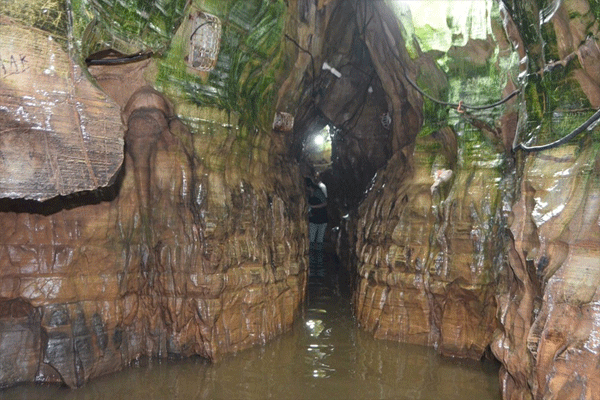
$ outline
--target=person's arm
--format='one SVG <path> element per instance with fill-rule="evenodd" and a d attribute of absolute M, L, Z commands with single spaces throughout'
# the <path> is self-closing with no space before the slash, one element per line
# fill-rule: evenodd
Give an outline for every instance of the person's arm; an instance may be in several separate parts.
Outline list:
<path fill-rule="evenodd" d="M 327 206 L 327 201 L 325 201 L 317 205 L 311 205 L 312 208 L 322 208 Z"/>

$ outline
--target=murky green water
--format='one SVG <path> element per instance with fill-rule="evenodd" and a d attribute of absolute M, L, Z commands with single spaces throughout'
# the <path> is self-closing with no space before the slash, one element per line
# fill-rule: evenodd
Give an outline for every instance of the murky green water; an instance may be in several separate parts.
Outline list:
<path fill-rule="evenodd" d="M 499 400 L 498 368 L 494 363 L 458 360 L 439 357 L 433 349 L 387 341 L 375 340 L 357 328 L 352 318 L 347 290 L 337 284 L 337 274 L 324 274 L 340 268 L 325 254 L 325 264 L 312 267 L 307 303 L 302 320 L 298 321 L 291 332 L 266 345 L 231 355 L 214 366 L 200 359 L 156 362 L 132 367 L 124 371 L 92 381 L 82 388 L 75 390 L 54 387 L 24 386 L 0 391 L 0 399 L 75 399 L 80 400 L 103 399 L 143 400 L 178 399 L 346 399 Z"/>

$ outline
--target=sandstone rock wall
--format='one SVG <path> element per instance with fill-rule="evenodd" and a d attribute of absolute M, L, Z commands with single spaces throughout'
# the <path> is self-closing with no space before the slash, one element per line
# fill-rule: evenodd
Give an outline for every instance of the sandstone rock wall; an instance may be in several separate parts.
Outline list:
<path fill-rule="evenodd" d="M 541 9 L 536 2 L 506 2 L 502 3 L 506 36 L 520 62 L 504 72 L 527 80 L 517 101 L 486 123 L 490 115 L 462 115 L 479 133 L 479 145 L 469 146 L 471 136 L 457 130 L 457 151 L 452 155 L 452 143 L 440 130 L 432 136 L 442 144 L 428 145 L 423 134 L 417 137 L 413 161 L 408 163 L 396 152 L 386 167 L 378 172 L 368 195 L 347 227 L 348 234 L 341 239 L 355 250 L 346 257 L 357 265 L 354 305 L 359 323 L 378 337 L 436 346 L 442 354 L 480 358 L 489 346 L 502 365 L 500 380 L 505 399 L 598 399 L 597 267 L 600 259 L 598 195 L 599 164 L 597 131 L 590 129 L 569 144 L 539 152 L 522 152 L 527 146 L 512 148 L 523 141 L 540 145 L 554 141 L 580 125 L 598 107 L 593 65 L 597 64 L 597 9 L 585 1 L 554 2 Z M 435 171 L 442 169 L 454 171 L 450 179 L 434 185 Z M 500 53 L 507 54 L 507 41 L 495 30 Z M 515 87 L 509 77 L 503 97 Z M 476 101 L 487 103 L 484 92 Z"/>
<path fill-rule="evenodd" d="M 481 358 L 489 344 L 496 325 L 495 316 L 495 266 L 498 262 L 498 231 L 504 219 L 501 208 L 500 178 L 491 161 L 478 165 L 465 157 L 455 166 L 451 179 L 434 188 L 434 174 L 443 166 L 431 154 L 440 150 L 440 144 L 432 141 L 427 145 L 417 145 L 414 169 L 402 174 L 393 157 L 386 169 L 380 172 L 368 196 L 359 209 L 360 218 L 356 225 L 357 237 L 355 246 L 358 266 L 357 288 L 354 301 L 358 322 L 377 337 L 438 347 L 442 354 L 465 357 Z"/>
<path fill-rule="evenodd" d="M 146 207 L 140 196 L 132 157 L 128 157 L 114 197 L 98 203 L 62 210 L 46 215 L 28 212 L 27 208 L 0 214 L 3 228 L 0 241 L 3 308 L 20 298 L 29 307 L 23 318 L 30 339 L 18 339 L 12 334 L 24 323 L 16 318 L 3 320 L 2 347 L 20 346 L 25 354 L 36 353 L 37 357 L 2 352 L 2 365 L 15 363 L 21 368 L 38 370 L 25 376 L 2 375 L 2 385 L 34 378 L 38 381 L 63 381 L 71 386 L 78 386 L 93 377 L 122 368 L 135 358 L 146 355 L 155 357 L 200 355 L 217 360 L 221 354 L 264 342 L 291 326 L 303 298 L 307 267 L 304 258 L 306 229 L 303 220 L 302 198 L 287 188 L 301 189 L 291 180 L 294 174 L 286 175 L 277 190 L 268 183 L 260 188 L 257 176 L 246 171 L 268 169 L 269 161 L 248 157 L 244 165 L 236 157 L 224 162 L 224 171 L 209 170 L 201 161 L 202 140 L 187 149 L 183 143 L 193 141 L 189 133 L 182 129 L 178 132 L 167 130 L 162 132 L 150 154 L 148 200 Z M 69 207 L 69 199 L 62 199 L 63 207 Z M 178 136 L 185 131 L 187 138 Z"/>
<path fill-rule="evenodd" d="M 137 63 L 90 68 L 102 90 L 114 100 L 113 109 L 123 111 L 112 116 L 108 127 L 125 125 L 125 156 L 114 183 L 105 188 L 54 198 L 43 203 L 14 199 L 0 201 L 0 349 L 0 387 L 30 381 L 60 383 L 76 387 L 97 376 L 119 370 L 139 357 L 178 357 L 198 355 L 217 361 L 222 355 L 265 342 L 291 327 L 302 303 L 307 276 L 307 250 L 304 189 L 297 164 L 287 156 L 286 133 L 268 131 L 259 123 L 241 125 L 238 114 L 210 106 L 196 107 L 177 99 L 176 105 L 148 85 L 155 80 L 156 62 L 148 60 Z M 69 82 L 58 82 L 55 89 L 69 92 Z M 11 151 L 28 153 L 26 144 Z M 272 116 L 266 108 L 261 118 Z M 18 114 L 8 114 L 7 118 L 18 118 Z"/>
<path fill-rule="evenodd" d="M 116 162 L 117 175 L 104 181 L 60 194 L 76 193 L 42 202 L 14 199 L 0 199 L 0 346 L 0 387 L 34 381 L 80 386 L 90 379 L 122 368 L 139 357 L 180 357 L 199 355 L 216 361 L 224 354 L 260 344 L 290 328 L 303 301 L 307 275 L 307 235 L 304 189 L 297 164 L 287 154 L 287 133 L 269 130 L 275 79 L 284 80 L 287 72 L 277 60 L 286 56 L 280 51 L 282 4 L 267 4 L 272 13 L 267 15 L 256 1 L 247 8 L 233 7 L 237 24 L 250 33 L 259 26 L 244 23 L 244 19 L 271 25 L 261 28 L 262 39 L 233 49 L 240 27 L 229 27 L 222 39 L 224 58 L 247 52 L 250 56 L 240 56 L 236 71 L 227 71 L 231 64 L 221 63 L 216 77 L 229 76 L 228 88 L 217 107 L 204 97 L 191 102 L 188 82 L 206 82 L 207 76 L 188 69 L 182 54 L 187 48 L 188 18 L 182 23 L 186 2 L 174 2 L 147 15 L 127 16 L 118 8 L 105 9 L 100 6 L 48 4 L 48 13 L 57 19 L 49 25 L 33 0 L 19 9 L 4 5 L 0 11 L 18 19 L 20 25 L 41 25 L 44 39 L 54 28 L 70 53 L 61 53 L 61 61 L 75 68 L 76 60 L 109 41 L 123 50 L 147 47 L 161 53 L 154 59 L 122 63 L 96 63 L 88 69 L 104 93 L 86 75 L 54 82 L 55 92 L 101 96 L 110 107 L 107 121 L 85 115 L 91 121 L 111 133 L 119 147 L 117 160 L 103 160 L 107 168 Z M 144 27 L 152 17 L 155 30 L 138 34 L 123 31 L 110 20 L 113 11 L 118 18 L 133 18 L 132 28 Z M 20 113 L 5 106 L 16 101 L 10 95 L 0 98 L 0 110 L 9 121 L 20 121 Z M 269 57 L 268 79 L 249 70 Z M 34 106 L 29 112 L 37 118 L 52 117 L 52 110 Z M 93 60 L 124 56 L 114 51 L 95 54 Z M 11 152 L 29 154 L 27 143 L 11 146 Z M 238 110 L 257 97 L 261 101 L 251 110 Z M 61 138 L 68 133 L 51 125 L 51 134 Z M 278 101 L 282 109 L 292 108 L 294 99 Z M 153 88 L 160 86 L 173 95 L 170 99 Z M 11 182 L 12 174 L 3 172 L 2 182 Z M 261 105 L 260 114 L 250 121 L 253 110 Z M 80 134 L 85 140 L 87 125 L 81 124 Z M 81 18 L 67 21 L 67 11 Z M 267 52 L 259 49 L 267 37 Z M 213 13 L 227 11 L 213 5 Z M 67 182 L 73 177 L 67 174 L 61 178 Z M 195 2 L 194 9 L 207 4 Z M 86 105 L 77 103 L 77 112 Z M 237 98 L 241 103 L 225 103 Z"/>
<path fill-rule="evenodd" d="M 306 236 L 300 188 L 293 180 L 294 172 L 276 179 L 258 178 L 269 166 L 268 151 L 258 139 L 253 148 L 265 154 L 265 158 L 245 157 L 245 163 L 234 157 L 223 162 L 223 170 L 211 170 L 201 160 L 204 140 L 195 141 L 185 128 L 162 131 L 150 153 L 147 205 L 141 198 L 132 157 L 128 155 L 120 182 L 109 199 L 69 209 L 70 199 L 61 199 L 64 209 L 45 215 L 29 211 L 26 205 L 15 211 L 1 213 L 0 258 L 2 308 L 9 308 L 18 299 L 25 304 L 17 318 L 2 318 L 1 348 L 20 347 L 20 353 L 2 352 L 1 366 L 15 365 L 30 372 L 26 374 L 4 373 L 1 378 L 2 386 L 29 380 L 59 382 L 78 387 L 89 379 L 121 368 L 140 356 L 158 357 L 199 355 L 216 360 L 220 355 L 266 341 L 290 327 L 303 298 L 307 267 L 305 261 Z M 230 140 L 218 147 L 222 151 L 236 141 Z M 19 329 L 28 334 L 17 337 Z M 279 188 L 271 186 L 279 180 Z M 224 130 L 221 139 L 228 138 Z"/>
<path fill-rule="evenodd" d="M 81 67 L 71 60 L 68 53 L 61 45 L 59 38 L 35 28 L 18 24 L 2 15 L 4 4 L 0 9 L 0 198 L 23 198 L 41 201 L 54 197 L 108 186 L 113 182 L 123 160 L 123 130 L 118 106 L 87 79 Z"/>
<path fill-rule="evenodd" d="M 597 367 L 598 359 L 598 263 L 600 259 L 600 169 L 598 147 L 587 140 L 582 146 L 573 145 L 546 151 L 528 157 L 524 165 L 523 177 L 519 186 L 519 195 L 513 207 L 510 230 L 514 242 L 510 249 L 508 279 L 499 292 L 498 300 L 501 329 L 496 334 L 493 345 L 494 353 L 502 363 L 501 380 L 506 399 L 553 399 L 576 398 L 597 399 L 600 374 Z"/>
<path fill-rule="evenodd" d="M 385 167 L 378 171 L 366 197 L 341 236 L 341 240 L 349 244 L 354 253 L 343 257 L 356 265 L 356 287 L 354 305 L 359 323 L 377 337 L 439 347 L 442 354 L 480 359 L 489 345 L 496 325 L 495 284 L 496 276 L 502 261 L 502 242 L 496 237 L 504 223 L 501 186 L 504 178 L 498 167 L 502 164 L 502 155 L 486 149 L 488 139 L 466 124 L 457 124 L 462 132 L 455 132 L 453 127 L 440 123 L 432 135 L 417 136 L 422 127 L 424 110 L 423 100 L 410 81 L 425 80 L 438 95 L 448 91 L 448 81 L 430 54 L 419 53 L 415 61 L 410 57 L 393 12 L 381 3 L 371 7 L 365 6 L 365 20 L 370 21 L 365 30 L 365 39 L 379 77 L 382 81 L 393 122 L 391 143 L 392 155 Z M 461 50 L 470 56 L 475 51 L 468 44 Z M 486 57 L 478 57 L 485 65 Z"/>

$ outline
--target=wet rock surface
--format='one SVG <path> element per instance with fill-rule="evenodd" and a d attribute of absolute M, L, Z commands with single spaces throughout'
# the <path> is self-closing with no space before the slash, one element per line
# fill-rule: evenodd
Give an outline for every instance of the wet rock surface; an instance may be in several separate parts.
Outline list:
<path fill-rule="evenodd" d="M 123 161 L 123 129 L 121 124 L 119 107 L 90 81 L 80 66 L 75 63 L 52 35 L 37 29 L 18 24 L 0 14 L 0 198 L 44 200 L 108 186 L 114 181 Z"/>
<path fill-rule="evenodd" d="M 416 163 L 410 175 L 399 177 L 395 159 L 390 160 L 388 168 L 379 175 L 365 201 L 359 209 L 356 246 L 358 268 L 357 289 L 354 300 L 358 322 L 377 337 L 437 347 L 442 354 L 479 359 L 484 355 L 496 326 L 494 259 L 498 251 L 498 238 L 494 233 L 502 219 L 498 188 L 489 185 L 499 177 L 494 168 L 476 167 L 469 161 L 460 158 L 448 180 L 437 185 L 433 176 L 437 171 L 427 152 L 439 151 L 440 143 L 433 141 L 428 146 L 418 145 L 414 155 Z"/>
<path fill-rule="evenodd" d="M 0 267 L 1 283 L 0 347 L 0 386 L 36 381 L 79 387 L 96 377 L 122 369 L 140 357 L 162 358 L 198 355 L 214 361 L 226 354 L 265 342 L 291 328 L 304 297 L 307 276 L 305 203 L 298 169 L 268 132 L 258 131 L 246 138 L 228 116 L 215 110 L 212 118 L 202 123 L 210 135 L 200 135 L 177 117 L 169 100 L 149 86 L 144 75 L 149 63 L 90 68 L 101 86 L 123 110 L 122 119 L 127 129 L 116 130 L 125 140 L 124 160 L 114 183 L 106 188 L 40 202 L 4 200 L 0 214 Z M 119 112 L 111 123 L 121 126 Z"/>
<path fill-rule="evenodd" d="M 46 198 L 62 194 L 43 203 L 16 199 L 0 202 L 0 386 L 31 381 L 61 383 L 76 387 L 97 376 L 118 370 L 136 358 L 200 355 L 216 361 L 225 353 L 262 343 L 290 328 L 304 297 L 307 275 L 305 201 L 297 158 L 303 130 L 316 118 L 326 118 L 342 129 L 334 140 L 332 169 L 323 174 L 328 186 L 337 251 L 354 279 L 353 307 L 359 324 L 376 337 L 436 347 L 443 355 L 479 359 L 492 353 L 503 365 L 500 378 L 505 400 L 598 398 L 598 272 L 600 225 L 598 133 L 591 129 L 566 145 L 539 152 L 526 147 L 549 143 L 579 126 L 598 105 L 598 6 L 582 0 L 551 2 L 542 8 L 538 2 L 504 1 L 493 12 L 490 32 L 482 38 L 454 36 L 447 50 L 424 49 L 405 39 L 398 17 L 385 2 L 300 1 L 264 3 L 283 28 L 264 37 L 267 50 L 249 41 L 237 47 L 242 37 L 255 38 L 269 21 L 247 17 L 259 9 L 232 7 L 225 23 L 221 59 L 214 74 L 191 72 L 180 57 L 190 25 L 162 32 L 156 46 L 169 40 L 172 46 L 160 57 L 136 63 L 88 69 L 109 99 L 93 102 L 109 109 L 104 126 L 118 145 L 103 182 L 84 187 L 73 177 L 74 187 L 37 197 L 10 189 L 2 171 L 4 197 Z M 13 97 L 0 80 L 2 136 L 14 159 L 26 145 L 14 132 L 30 132 L 13 108 Z M 264 127 L 276 111 L 295 116 L 295 129 L 272 132 Z M 461 106 L 493 103 L 517 90 L 519 94 L 491 112 Z M 433 97 L 448 100 L 448 105 L 433 105 L 415 88 L 417 84 Z M 84 82 L 67 80 L 58 84 L 64 93 Z M 27 154 L 39 162 L 42 147 L 36 142 Z M 48 182 L 36 174 L 35 185 Z"/>
<path fill-rule="evenodd" d="M 484 41 L 468 40 L 463 47 L 452 46 L 448 80 L 438 79 L 440 74 L 430 61 L 436 52 L 421 53 L 415 61 L 421 85 L 428 76 L 435 86 L 426 90 L 440 98 L 457 83 L 452 74 L 481 69 L 497 42 L 500 55 L 509 54 L 507 37 L 521 62 L 513 66 L 514 76 L 533 69 L 526 95 L 509 101 L 499 114 L 463 113 L 459 120 L 467 121 L 473 128 L 455 122 L 451 128 L 436 128 L 430 136 L 420 134 L 406 157 L 394 151 L 386 166 L 379 170 L 358 210 L 342 223 L 338 244 L 343 258 L 356 267 L 354 305 L 358 322 L 377 337 L 436 346 L 443 355 L 478 358 L 494 354 L 504 365 L 501 377 L 504 399 L 557 398 L 595 398 L 597 379 L 595 340 L 596 275 L 589 265 L 598 263 L 598 216 L 596 212 L 597 134 L 589 133 L 578 144 L 537 153 L 513 152 L 513 146 L 521 140 L 533 140 L 540 144 L 551 142 L 586 119 L 579 112 L 591 115 L 597 102 L 592 75 L 597 41 L 583 38 L 597 31 L 594 14 L 586 2 L 565 2 L 542 10 L 511 1 L 503 10 L 506 37 L 495 28 L 494 38 L 489 37 Z M 517 27 L 513 19 L 541 24 L 538 33 Z M 507 79 L 501 97 L 505 97 L 518 88 L 518 80 Z M 484 92 L 472 98 L 472 104 L 492 103 Z M 468 95 L 466 81 L 459 78 L 459 96 Z M 541 40 L 551 51 L 542 52 L 537 45 Z M 535 21 L 538 11 L 548 19 Z M 432 115 L 426 107 L 425 125 Z M 542 105 L 537 102 L 539 94 L 546 100 Z M 468 132 L 474 128 L 481 132 L 474 136 Z M 530 49 L 528 61 L 524 49 Z"/>
<path fill-rule="evenodd" d="M 48 216 L 21 211 L 0 213 L 2 224 L 2 298 L 21 299 L 42 317 L 24 326 L 20 318 L 7 318 L 3 323 L 2 346 L 24 347 L 20 354 L 2 353 L 2 363 L 16 363 L 21 368 L 38 370 L 18 377 L 23 380 L 66 382 L 69 386 L 79 386 L 91 378 L 117 370 L 142 355 L 155 357 L 200 355 L 217 360 L 221 354 L 261 343 L 290 328 L 304 294 L 307 266 L 303 263 L 305 226 L 293 220 L 302 214 L 301 201 L 290 203 L 267 189 L 255 190 L 250 183 L 225 181 L 223 175 L 211 173 L 193 161 L 194 149 L 185 149 L 178 138 L 166 129 L 151 150 L 149 167 L 139 174 L 134 160 L 128 155 L 116 195 L 109 201 L 56 212 Z M 11 334 L 24 329 L 32 339 Z M 3 375 L 3 384 L 15 383 L 11 376 Z M 31 351 L 34 355 L 24 358 Z"/>
<path fill-rule="evenodd" d="M 3 355 L 0 364 L 0 374 L 2 378 L 3 386 L 11 386 L 22 382 L 33 381 L 37 372 L 37 367 L 40 357 L 41 332 L 40 327 L 40 313 L 25 301 L 18 299 L 13 300 L 0 298 L 0 350 Z"/>
<path fill-rule="evenodd" d="M 529 158 L 525 164 L 524 175 L 520 185 L 520 195 L 514 206 L 510 230 L 514 240 L 509 255 L 509 280 L 498 297 L 500 321 L 503 329 L 494 340 L 493 351 L 504 366 L 501 376 L 502 384 L 510 399 L 542 398 L 547 399 L 578 398 L 595 399 L 597 395 L 598 381 L 597 358 L 598 346 L 597 301 L 598 274 L 595 266 L 600 258 L 600 211 L 598 201 L 599 174 L 596 165 L 598 156 L 596 147 L 586 145 L 582 147 L 571 146 L 543 152 Z M 574 373 L 583 376 L 583 380 L 573 379 Z"/>

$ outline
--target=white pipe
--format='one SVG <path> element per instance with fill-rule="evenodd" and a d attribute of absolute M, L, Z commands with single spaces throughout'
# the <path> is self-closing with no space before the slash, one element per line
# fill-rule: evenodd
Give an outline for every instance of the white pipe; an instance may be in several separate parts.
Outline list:
<path fill-rule="evenodd" d="M 342 76 L 342 75 L 338 70 L 331 66 L 326 62 L 324 62 L 322 66 L 323 71 L 324 70 L 328 70 L 338 78 L 341 78 Z"/>

